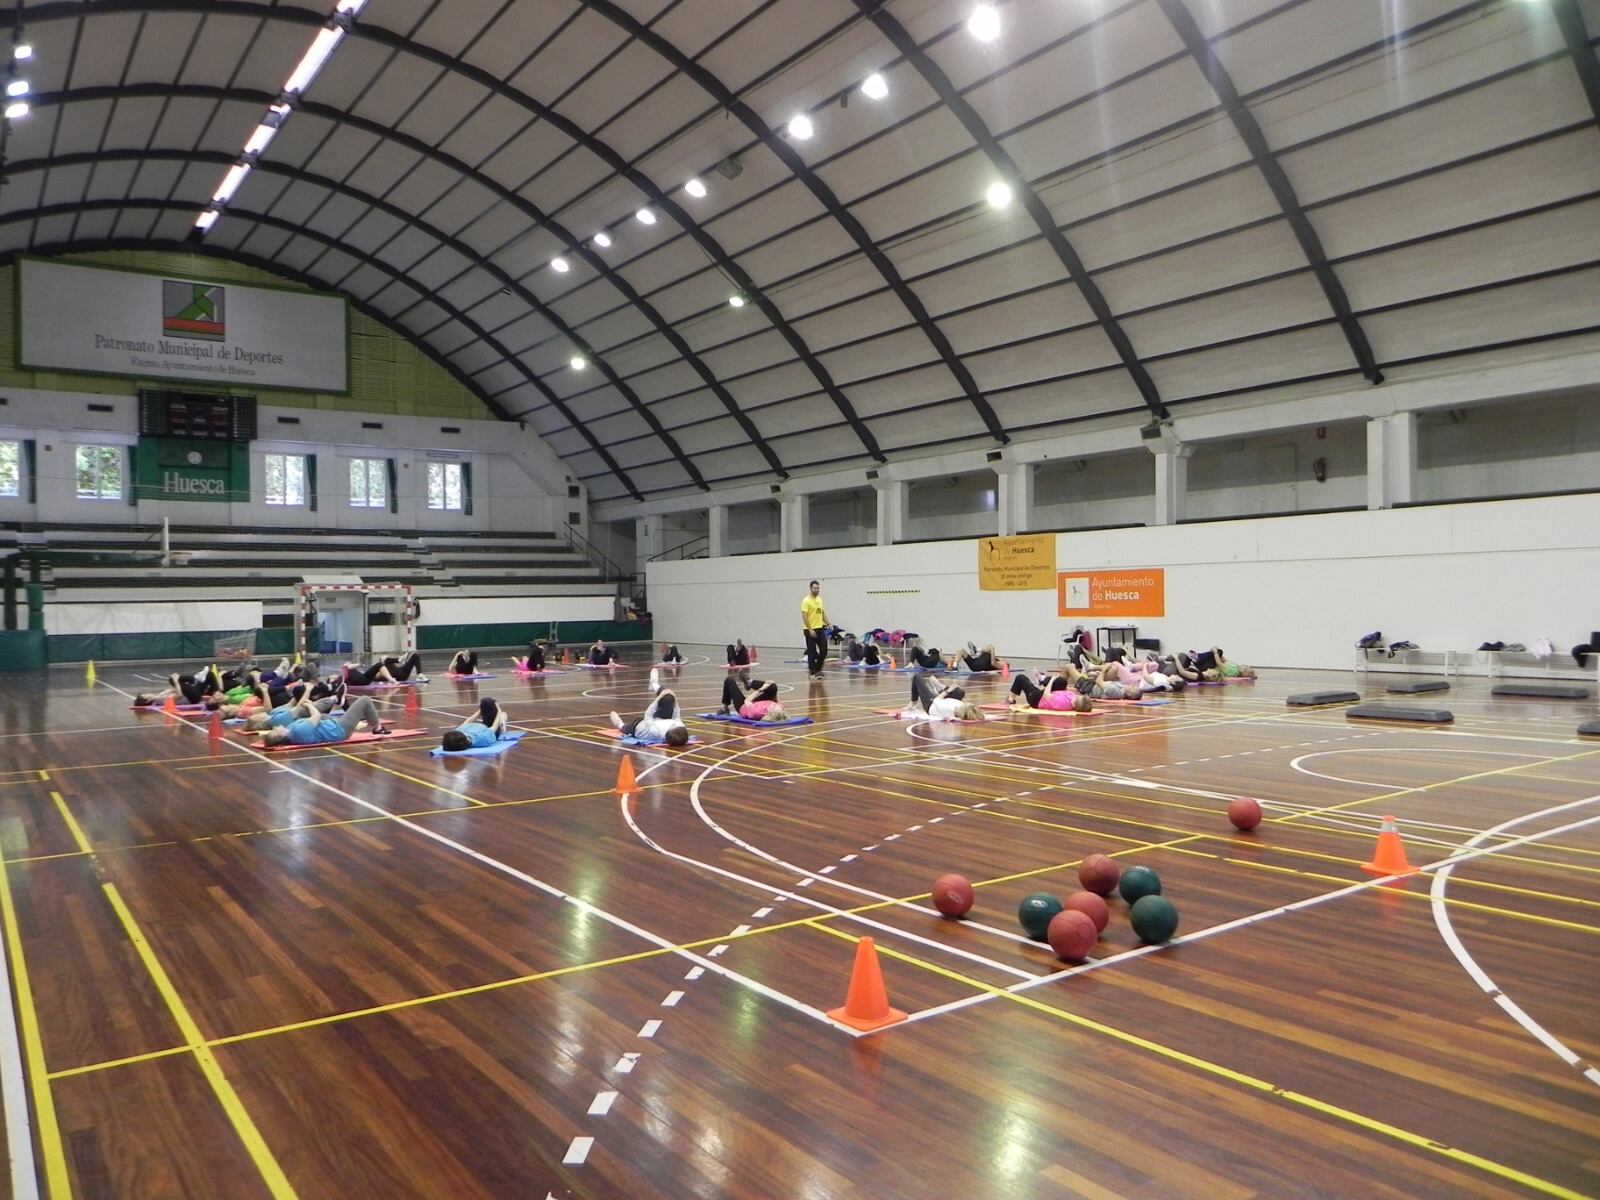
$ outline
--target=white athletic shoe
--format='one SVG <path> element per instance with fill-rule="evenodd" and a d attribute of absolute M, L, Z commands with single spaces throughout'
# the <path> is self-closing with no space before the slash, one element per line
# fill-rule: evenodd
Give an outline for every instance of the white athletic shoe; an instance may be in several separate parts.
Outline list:
<path fill-rule="evenodd" d="M 613 726 L 619 730 L 623 728 L 624 723 L 618 712 L 612 710 L 608 715 L 609 719 Z"/>
<path fill-rule="evenodd" d="M 414 681 L 419 684 L 426 684 L 430 682 L 427 676 L 418 674 L 414 677 Z"/>
<path fill-rule="evenodd" d="M 659 669 L 652 667 L 650 674 L 649 681 L 652 692 L 657 694 L 661 690 L 660 675 Z"/>

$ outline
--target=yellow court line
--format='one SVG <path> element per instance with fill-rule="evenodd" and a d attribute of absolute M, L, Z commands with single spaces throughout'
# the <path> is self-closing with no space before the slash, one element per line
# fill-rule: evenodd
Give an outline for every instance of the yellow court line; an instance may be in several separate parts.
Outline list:
<path fill-rule="evenodd" d="M 1296 1104 L 1363 1129 L 1564 1200 L 1586 1200 L 1582 1194 L 1517 1169 L 1341 1107 L 1118 1028 L 984 982 L 886 946 L 878 946 L 879 953 L 964 984 L 978 990 L 1256 1091 Z M 859 938 L 827 926 L 815 924 L 817 930 L 854 944 Z"/>
<path fill-rule="evenodd" d="M 92 853 L 92 848 L 81 827 L 73 816 L 59 791 L 51 790 L 50 796 L 58 809 L 78 848 L 79 853 L 85 854 Z"/>
<path fill-rule="evenodd" d="M 105 882 L 102 886 L 126 933 L 166 1004 L 224 1111 L 272 1194 L 278 1200 L 293 1200 L 297 1195 L 215 1058 L 210 1048 L 113 883 Z"/>
<path fill-rule="evenodd" d="M 6 868 L 0 863 L 0 917 L 3 921 L 31 1088 L 48 1193 L 51 1200 L 70 1200 L 72 1193 L 71 1179 L 52 1096 L 40 1029 Z"/>
<path fill-rule="evenodd" d="M 438 791 L 461 799 L 474 806 L 483 807 L 485 802 L 480 801 L 463 792 L 457 791 L 439 784 L 429 782 L 371 761 L 361 756 L 352 755 L 340 750 L 333 750 L 334 754 L 346 760 L 366 765 L 374 769 L 408 781 L 428 789 Z"/>

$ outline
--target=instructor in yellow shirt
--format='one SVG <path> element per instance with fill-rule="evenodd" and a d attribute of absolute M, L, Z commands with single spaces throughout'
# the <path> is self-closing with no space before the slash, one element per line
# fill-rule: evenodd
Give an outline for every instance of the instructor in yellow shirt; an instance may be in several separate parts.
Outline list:
<path fill-rule="evenodd" d="M 800 608 L 802 619 L 806 659 L 811 679 L 821 678 L 828 651 L 828 621 L 820 595 L 820 583 L 814 579 L 809 582 L 808 594 L 803 598 Z"/>

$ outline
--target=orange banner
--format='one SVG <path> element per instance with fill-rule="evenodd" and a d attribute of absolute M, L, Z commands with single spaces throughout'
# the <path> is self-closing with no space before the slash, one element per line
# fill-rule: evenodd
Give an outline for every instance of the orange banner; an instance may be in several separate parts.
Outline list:
<path fill-rule="evenodd" d="M 1061 571 L 1057 576 L 1058 615 L 1065 618 L 1104 617 L 1163 617 L 1165 604 L 1164 589 L 1164 568 L 1144 568 L 1114 571 Z"/>

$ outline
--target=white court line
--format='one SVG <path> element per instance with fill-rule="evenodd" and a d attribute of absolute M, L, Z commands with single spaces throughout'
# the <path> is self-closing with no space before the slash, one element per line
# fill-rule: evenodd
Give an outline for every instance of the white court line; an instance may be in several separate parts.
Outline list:
<path fill-rule="evenodd" d="M 652 1019 L 645 1022 L 636 1035 L 642 1039 L 652 1039 L 662 1026 L 663 1022 L 658 1019 Z"/>
<path fill-rule="evenodd" d="M 602 1116 L 608 1113 L 618 1097 L 619 1093 L 614 1090 L 604 1090 L 597 1093 L 587 1111 L 586 1115 L 593 1116 Z"/>
<path fill-rule="evenodd" d="M 1401 786 L 1411 792 L 1428 785 L 1398 785 L 1392 782 L 1356 780 L 1317 772 L 1301 765 L 1310 759 L 1343 754 L 1413 753 L 1467 754 L 1482 756 L 1516 757 L 1549 762 L 1550 755 L 1519 752 L 1448 747 L 1431 748 L 1417 747 L 1353 747 L 1334 751 L 1318 751 L 1291 759 L 1290 767 L 1303 774 L 1328 781 L 1391 790 Z"/>
<path fill-rule="evenodd" d="M 1467 950 L 1455 932 L 1445 899 L 1449 876 L 1457 861 L 1447 862 L 1434 876 L 1429 890 L 1434 921 L 1447 947 L 1473 980 L 1498 1006 L 1537 1040 L 1570 1066 L 1579 1070 L 1590 1082 L 1600 1086 L 1600 1069 L 1585 1065 L 1584 1060 L 1546 1030 L 1500 989 Z M 1600 800 L 1599 794 L 1510 819 L 1469 840 L 1463 848 L 1472 849 L 1484 839 L 1525 822 Z"/>
<path fill-rule="evenodd" d="M 562 1160 L 562 1165 L 580 1165 L 584 1164 L 596 1138 L 589 1136 L 580 1136 L 573 1138 Z"/>

